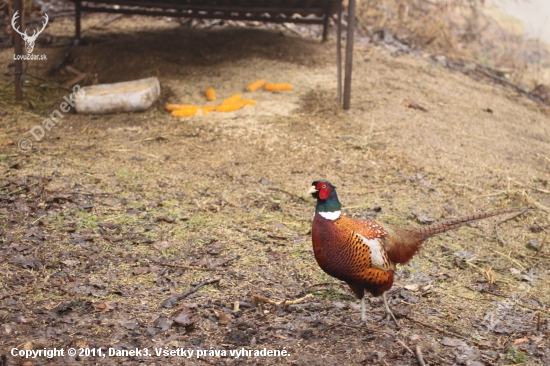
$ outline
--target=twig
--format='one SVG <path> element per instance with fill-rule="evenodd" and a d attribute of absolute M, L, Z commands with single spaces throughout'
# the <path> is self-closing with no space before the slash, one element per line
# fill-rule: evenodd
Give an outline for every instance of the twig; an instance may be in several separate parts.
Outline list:
<path fill-rule="evenodd" d="M 11 192 L 7 193 L 7 195 L 11 195 L 19 192 L 26 188 L 29 188 L 37 185 L 39 183 L 32 183 L 32 184 L 21 187 Z"/>
<path fill-rule="evenodd" d="M 398 339 L 395 341 L 399 344 L 405 349 L 413 355 L 416 354 L 405 344 L 400 340 Z"/>
<path fill-rule="evenodd" d="M 194 293 L 204 286 L 219 282 L 222 279 L 221 278 L 215 279 L 202 282 L 197 285 L 193 288 L 179 295 L 173 296 L 164 301 L 161 305 L 166 308 L 171 308 L 175 305 L 174 304 L 183 299 Z"/>
<path fill-rule="evenodd" d="M 501 83 L 511 87 L 515 89 L 517 91 L 525 95 L 530 99 L 540 103 L 542 102 L 542 100 L 534 94 L 523 88 L 513 83 L 502 77 L 493 74 L 485 70 L 482 66 L 478 65 L 476 67 L 476 71 L 477 71 L 490 78 Z"/>
<path fill-rule="evenodd" d="M 495 250 L 494 252 L 500 255 L 505 258 L 506 258 L 515 264 L 522 268 L 522 270 L 526 270 L 526 268 L 517 261 L 513 259 L 508 255 L 508 256 L 503 253 L 500 252 Z"/>
<path fill-rule="evenodd" d="M 500 238 L 498 231 L 498 227 L 499 225 L 515 218 L 516 217 L 521 215 L 526 212 L 530 210 L 531 209 L 526 209 L 526 210 L 519 212 L 515 214 L 496 223 L 494 227 L 497 238 L 498 241 L 502 243 L 500 244 L 507 244 L 505 241 Z"/>
<path fill-rule="evenodd" d="M 74 50 L 75 50 L 79 43 L 79 40 L 74 40 L 71 46 L 61 59 L 54 67 L 50 72 L 50 74 L 53 74 L 59 71 L 61 68 L 69 58 Z"/>
<path fill-rule="evenodd" d="M 314 287 L 330 285 L 340 285 L 339 283 L 335 282 L 323 282 L 321 283 L 317 283 L 309 286 L 305 288 L 303 292 L 306 293 L 307 293 L 308 290 Z"/>
<path fill-rule="evenodd" d="M 0 300 L 14 296 L 20 295 L 31 291 L 35 288 L 29 288 L 31 289 L 26 289 L 22 290 L 12 293 L 4 295 L 0 297 Z"/>
<path fill-rule="evenodd" d="M 183 269 L 193 270 L 212 271 L 219 271 L 219 269 L 215 268 L 208 268 L 191 266 L 181 265 L 175 264 L 165 263 L 155 260 L 151 258 L 148 258 L 150 261 L 161 265 L 171 267 Z"/>
<path fill-rule="evenodd" d="M 107 25 L 123 16 L 123 14 L 115 14 L 115 15 L 105 20 L 97 25 L 92 26 L 91 29 L 97 30 L 101 30 Z"/>
<path fill-rule="evenodd" d="M 270 190 L 277 191 L 289 195 L 295 199 L 303 201 L 306 201 L 305 197 L 303 197 L 279 188 L 273 188 L 271 187 L 267 189 Z"/>
<path fill-rule="evenodd" d="M 522 187 L 538 191 L 542 193 L 545 193 L 550 194 L 550 191 L 534 187 L 529 186 L 522 183 L 514 179 L 512 179 L 513 182 Z"/>
<path fill-rule="evenodd" d="M 460 334 L 448 331 L 429 324 L 422 322 L 410 317 L 411 316 L 405 316 L 405 318 L 412 322 L 416 323 L 433 330 L 437 331 L 437 332 L 451 336 L 460 338 L 467 341 L 471 342 L 480 347 L 491 348 L 491 349 L 500 350 L 501 348 L 489 345 L 484 344 L 464 336 Z"/>
<path fill-rule="evenodd" d="M 252 296 L 255 302 L 260 302 L 267 303 L 273 306 L 278 306 L 282 304 L 285 308 L 289 306 L 289 305 L 293 305 L 298 304 L 307 300 L 314 297 L 313 296 L 312 294 L 307 294 L 307 295 L 301 298 L 294 300 L 288 300 L 278 301 L 278 302 L 261 295 L 254 295 Z"/>
<path fill-rule="evenodd" d="M 339 323 L 335 323 L 324 329 L 322 331 L 326 331 L 334 328 L 340 326 L 350 328 L 365 330 L 376 333 L 378 333 L 393 337 L 394 337 L 395 339 L 396 335 L 383 331 L 375 329 L 370 328 L 366 326 L 350 325 L 351 324 Z"/>
<path fill-rule="evenodd" d="M 422 355 L 421 350 L 419 345 L 417 345 L 415 349 L 416 352 L 415 353 L 418 361 L 421 366 L 426 366 Z"/>
<path fill-rule="evenodd" d="M 547 238 L 547 234 L 545 234 L 544 238 L 541 243 L 535 255 L 533 256 L 536 257 L 540 254 L 540 251 L 541 253 L 543 247 L 545 243 Z"/>
<path fill-rule="evenodd" d="M 301 37 L 303 37 L 303 34 L 302 34 L 298 31 L 295 29 L 291 27 L 286 23 L 282 23 L 283 27 L 287 29 L 292 32 Z"/>
<path fill-rule="evenodd" d="M 84 73 L 81 74 L 68 81 L 63 84 L 61 85 L 66 88 L 70 88 L 81 81 L 88 77 L 88 74 Z"/>
<path fill-rule="evenodd" d="M 543 211 L 548 212 L 550 213 L 550 208 L 542 204 L 530 196 L 523 190 L 523 194 L 526 198 L 528 202 L 529 202 L 534 206 Z"/>

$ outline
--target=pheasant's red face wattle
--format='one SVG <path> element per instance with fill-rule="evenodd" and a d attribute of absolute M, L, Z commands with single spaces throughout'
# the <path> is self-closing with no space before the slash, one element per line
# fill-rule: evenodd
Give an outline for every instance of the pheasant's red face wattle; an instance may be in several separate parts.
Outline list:
<path fill-rule="evenodd" d="M 326 200 L 329 197 L 330 193 L 330 187 L 327 183 L 321 182 L 317 184 L 316 188 L 318 191 L 319 198 L 322 200 Z"/>

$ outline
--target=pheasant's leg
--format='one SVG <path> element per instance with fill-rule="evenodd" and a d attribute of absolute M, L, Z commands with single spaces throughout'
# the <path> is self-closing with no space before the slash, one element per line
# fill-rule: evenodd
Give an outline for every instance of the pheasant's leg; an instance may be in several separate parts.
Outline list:
<path fill-rule="evenodd" d="M 390 315 L 396 324 L 399 329 L 400 326 L 395 317 L 393 313 L 390 309 L 387 301 L 385 291 L 383 294 L 383 298 L 386 311 L 387 315 Z"/>
<path fill-rule="evenodd" d="M 361 321 L 366 323 L 366 318 L 365 301 L 365 297 L 364 295 L 361 299 Z"/>

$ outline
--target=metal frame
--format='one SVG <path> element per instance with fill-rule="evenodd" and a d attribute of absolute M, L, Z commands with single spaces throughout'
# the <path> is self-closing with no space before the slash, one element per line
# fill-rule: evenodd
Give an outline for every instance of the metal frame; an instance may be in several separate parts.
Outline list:
<path fill-rule="evenodd" d="M 75 4 L 75 35 L 77 42 L 81 37 L 81 15 L 82 11 L 162 16 L 209 19 L 245 20 L 280 23 L 323 24 L 323 42 L 328 39 L 328 28 L 331 15 L 336 11 L 337 15 L 337 90 L 337 103 L 342 106 L 342 52 L 341 48 L 342 28 L 342 0 L 337 0 L 337 9 L 333 8 L 334 2 L 325 8 L 280 7 L 210 6 L 156 2 L 146 2 L 127 0 L 111 0 L 87 1 L 83 4 L 83 0 L 72 0 Z M 343 94 L 343 108 L 346 110 L 350 109 L 351 90 L 351 81 L 355 19 L 355 8 L 356 0 L 349 0 L 347 38 L 346 43 L 345 72 Z M 15 68 L 16 100 L 20 102 L 23 98 L 21 86 L 21 81 L 23 70 L 21 60 L 15 60 Z M 15 55 L 23 54 L 21 35 L 14 34 Z M 99 3 L 107 5 L 139 6 L 139 9 L 113 8 L 102 6 L 90 6 L 90 3 Z M 303 18 L 291 17 L 295 14 L 314 14 L 318 18 Z M 13 0 L 14 10 L 22 11 L 21 0 Z"/>
<path fill-rule="evenodd" d="M 23 71 L 23 61 L 20 59 L 16 59 L 14 63 L 15 63 L 15 69 L 14 73 L 15 77 L 15 93 L 16 101 L 21 102 L 23 99 L 22 81 Z M 15 55 L 23 55 L 23 40 L 21 35 L 17 32 L 13 32 L 14 50 Z M 16 25 L 20 26 L 24 23 L 23 21 L 24 17 L 22 9 L 22 0 L 13 0 L 13 8 L 14 14 L 17 10 L 21 16 L 14 21 Z"/>

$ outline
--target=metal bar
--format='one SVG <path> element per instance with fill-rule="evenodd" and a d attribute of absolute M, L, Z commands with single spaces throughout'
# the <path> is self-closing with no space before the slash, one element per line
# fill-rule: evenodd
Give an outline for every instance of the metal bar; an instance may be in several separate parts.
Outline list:
<path fill-rule="evenodd" d="M 347 34 L 346 49 L 345 70 L 344 89 L 344 93 L 343 110 L 350 110 L 351 88 L 352 72 L 353 60 L 353 56 L 355 21 L 355 12 L 356 0 L 349 0 L 348 13 L 348 25 Z"/>
<path fill-rule="evenodd" d="M 129 9 L 120 9 L 97 7 L 90 7 L 86 5 L 82 5 L 81 11 L 96 12 L 113 13 L 160 16 L 179 17 L 186 17 L 198 19 L 213 19 L 236 20 L 245 20 L 278 23 L 289 23 L 312 24 L 323 24 L 324 19 L 298 18 L 282 18 L 278 17 L 270 18 L 258 16 L 231 15 L 211 13 L 213 14 L 182 13 L 174 12 L 164 11 Z"/>
<path fill-rule="evenodd" d="M 300 7 L 256 7 L 234 6 L 210 6 L 159 2 L 134 1 L 130 0 L 102 0 L 97 2 L 105 4 L 122 5 L 154 8 L 175 9 L 185 10 L 206 11 L 238 12 L 255 13 L 286 13 L 291 12 L 301 14 L 314 14 L 318 16 L 322 16 L 326 13 L 326 9 L 317 7 L 308 8 Z M 90 1 L 92 4 L 94 1 Z"/>
<path fill-rule="evenodd" d="M 22 81 L 23 75 L 23 62 L 21 58 L 20 58 L 23 54 L 22 38 L 20 34 L 14 31 L 13 33 L 14 47 L 14 54 L 20 57 L 16 57 L 15 64 L 15 93 L 16 101 L 21 102 L 23 99 Z M 25 26 L 23 21 L 23 17 L 22 0 L 13 0 L 13 7 L 14 13 L 17 11 L 19 15 L 18 19 L 15 20 L 16 28 L 18 25 L 21 31 Z"/>
<path fill-rule="evenodd" d="M 337 84 L 338 82 L 337 89 L 337 95 L 338 105 L 342 107 L 342 51 L 341 47 L 342 27 L 342 1 L 339 0 L 337 13 L 338 17 L 337 24 Z"/>
<path fill-rule="evenodd" d="M 81 17 L 82 5 L 80 0 L 75 0 L 75 38 L 80 41 L 81 35 Z"/>
<path fill-rule="evenodd" d="M 326 42 L 328 39 L 328 28 L 329 24 L 330 16 L 327 8 L 327 12 L 325 15 L 323 23 L 323 31 L 322 38 L 323 42 Z"/>

